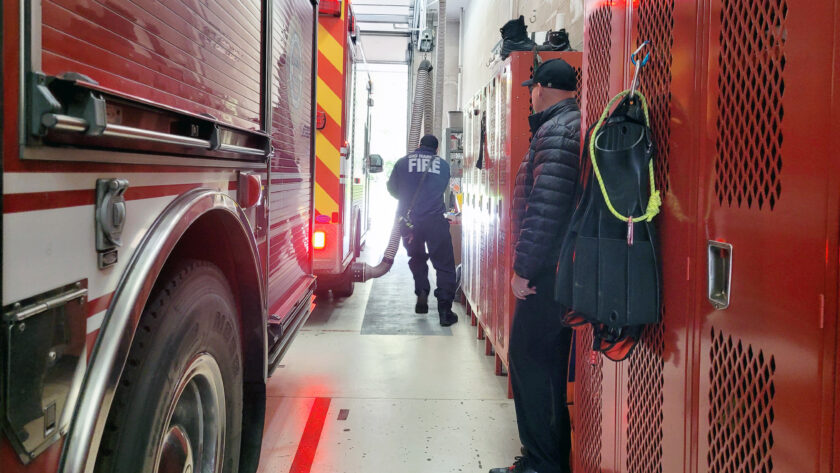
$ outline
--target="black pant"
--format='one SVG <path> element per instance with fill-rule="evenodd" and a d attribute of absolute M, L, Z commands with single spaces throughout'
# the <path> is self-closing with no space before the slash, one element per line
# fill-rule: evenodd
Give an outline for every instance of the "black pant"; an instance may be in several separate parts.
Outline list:
<path fill-rule="evenodd" d="M 413 238 L 411 242 L 403 237 L 403 243 L 410 258 L 409 264 L 415 283 L 415 294 L 430 293 L 430 284 L 428 278 L 428 267 L 427 262 L 430 258 L 436 272 L 437 288 L 434 294 L 439 303 L 447 303 L 451 306 L 456 290 L 456 280 L 454 258 L 452 243 L 449 227 L 449 221 L 442 216 L 436 216 L 416 220 L 414 224 Z"/>
<path fill-rule="evenodd" d="M 553 300 L 554 274 L 550 272 L 530 281 L 530 285 L 536 288 L 536 294 L 529 296 L 524 300 L 517 300 L 509 345 L 509 363 L 520 441 L 526 447 L 532 467 L 539 473 L 566 473 L 570 471 L 569 456 L 571 443 L 570 420 L 566 402 L 567 376 L 572 330 L 560 324 L 560 306 Z"/>

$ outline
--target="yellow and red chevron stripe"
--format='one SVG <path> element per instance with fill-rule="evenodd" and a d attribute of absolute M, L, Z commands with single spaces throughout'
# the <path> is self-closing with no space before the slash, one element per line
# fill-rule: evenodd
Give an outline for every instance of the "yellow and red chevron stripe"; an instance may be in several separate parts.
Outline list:
<path fill-rule="evenodd" d="M 317 131 L 315 148 L 316 156 L 315 210 L 317 214 L 331 216 L 335 213 L 340 213 L 339 203 L 342 197 L 340 175 L 340 151 L 344 141 L 344 125 L 345 63 L 345 52 L 347 33 L 345 22 L 347 7 L 343 5 L 341 18 L 320 16 L 318 30 L 318 57 L 317 102 L 318 110 L 326 114 L 326 127 Z"/>

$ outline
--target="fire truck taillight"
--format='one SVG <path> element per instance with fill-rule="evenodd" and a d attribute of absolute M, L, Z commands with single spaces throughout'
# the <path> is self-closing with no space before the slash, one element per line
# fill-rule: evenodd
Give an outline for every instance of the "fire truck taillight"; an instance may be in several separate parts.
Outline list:
<path fill-rule="evenodd" d="M 326 126 L 326 115 L 324 111 L 317 111 L 316 116 L 316 129 L 319 130 L 323 130 Z"/>
<path fill-rule="evenodd" d="M 321 231 L 315 231 L 313 234 L 313 245 L 314 249 L 320 250 L 325 248 L 326 244 L 326 236 L 325 232 Z"/>
<path fill-rule="evenodd" d="M 355 15 L 350 7 L 349 12 L 349 21 L 347 22 L 348 26 L 348 32 L 352 40 L 354 43 L 357 39 L 358 32 L 357 28 L 357 24 Z"/>
<path fill-rule="evenodd" d="M 340 17 L 342 8 L 342 0 L 321 0 L 319 4 L 319 14 L 331 15 L 333 16 Z"/>

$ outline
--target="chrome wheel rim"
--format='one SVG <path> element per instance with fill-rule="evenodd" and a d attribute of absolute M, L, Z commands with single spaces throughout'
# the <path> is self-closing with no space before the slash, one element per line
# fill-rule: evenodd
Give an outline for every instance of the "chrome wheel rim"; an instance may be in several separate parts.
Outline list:
<path fill-rule="evenodd" d="M 155 473 L 211 473 L 220 472 L 223 458 L 226 420 L 224 385 L 218 364 L 213 356 L 206 353 L 202 353 L 195 356 L 188 364 L 179 381 L 168 412 L 163 435 L 157 451 Z"/>

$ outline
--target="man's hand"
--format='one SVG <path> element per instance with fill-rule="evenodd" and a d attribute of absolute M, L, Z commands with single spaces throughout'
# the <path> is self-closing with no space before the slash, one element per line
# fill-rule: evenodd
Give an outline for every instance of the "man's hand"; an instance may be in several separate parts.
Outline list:
<path fill-rule="evenodd" d="M 514 273 L 514 274 L 511 280 L 511 286 L 514 294 L 517 299 L 525 300 L 528 295 L 536 294 L 535 288 L 529 287 L 529 281 L 525 279 Z"/>

